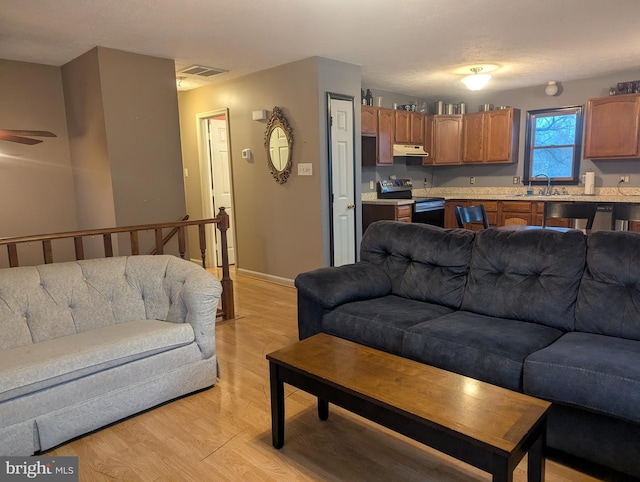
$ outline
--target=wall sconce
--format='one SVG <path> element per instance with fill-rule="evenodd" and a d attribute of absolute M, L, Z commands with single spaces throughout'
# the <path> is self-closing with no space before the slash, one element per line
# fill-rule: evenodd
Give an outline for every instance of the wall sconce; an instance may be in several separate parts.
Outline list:
<path fill-rule="evenodd" d="M 267 117 L 267 111 L 265 110 L 254 110 L 256 111 L 252 111 L 252 120 L 257 121 L 261 120 L 265 120 Z"/>
<path fill-rule="evenodd" d="M 476 91 L 482 89 L 492 77 L 488 74 L 482 74 L 478 73 L 483 70 L 482 67 L 475 67 L 470 69 L 474 74 L 467 76 L 460 80 L 466 85 L 469 90 Z"/>
<path fill-rule="evenodd" d="M 556 81 L 549 81 L 546 87 L 545 88 L 545 94 L 548 96 L 555 96 L 559 93 L 559 88 Z"/>

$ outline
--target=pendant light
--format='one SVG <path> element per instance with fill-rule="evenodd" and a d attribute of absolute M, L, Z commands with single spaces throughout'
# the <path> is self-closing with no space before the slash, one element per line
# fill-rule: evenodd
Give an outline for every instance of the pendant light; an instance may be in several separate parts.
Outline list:
<path fill-rule="evenodd" d="M 482 67 L 475 67 L 470 69 L 474 74 L 467 76 L 460 80 L 466 85 L 468 89 L 474 91 L 482 89 L 492 77 L 488 74 L 482 74 L 478 73 L 483 70 Z"/>

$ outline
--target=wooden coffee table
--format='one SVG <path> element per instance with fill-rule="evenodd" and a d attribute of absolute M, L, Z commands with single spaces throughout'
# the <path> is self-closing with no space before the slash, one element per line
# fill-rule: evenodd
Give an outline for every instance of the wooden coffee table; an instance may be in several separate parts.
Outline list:
<path fill-rule="evenodd" d="M 318 397 L 318 413 L 321 420 L 328 419 L 328 404 L 332 403 L 490 473 L 495 481 L 512 481 L 514 468 L 528 452 L 528 481 L 543 481 L 545 464 L 543 452 L 546 430 L 546 413 L 551 404 L 538 399 L 325 334 L 319 334 L 267 355 L 270 371 L 273 446 L 280 449 L 284 443 L 284 382 Z"/>

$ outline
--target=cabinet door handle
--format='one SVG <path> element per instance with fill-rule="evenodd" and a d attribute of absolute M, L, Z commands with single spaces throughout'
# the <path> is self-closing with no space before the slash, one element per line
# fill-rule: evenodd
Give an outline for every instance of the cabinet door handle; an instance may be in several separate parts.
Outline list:
<path fill-rule="evenodd" d="M 350 204 L 347 205 L 347 209 L 354 209 L 355 207 L 355 205 L 350 203 Z"/>

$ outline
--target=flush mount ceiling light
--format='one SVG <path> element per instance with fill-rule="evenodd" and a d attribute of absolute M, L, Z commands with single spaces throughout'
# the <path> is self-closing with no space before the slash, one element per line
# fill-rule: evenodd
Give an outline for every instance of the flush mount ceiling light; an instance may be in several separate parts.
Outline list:
<path fill-rule="evenodd" d="M 492 77 L 488 74 L 482 74 L 478 73 L 483 70 L 482 67 L 475 67 L 470 69 L 474 74 L 467 76 L 460 80 L 466 85 L 468 89 L 474 91 L 482 89 Z"/>
<path fill-rule="evenodd" d="M 549 96 L 555 96 L 558 94 L 559 88 L 556 81 L 549 81 L 546 87 L 545 88 L 545 94 Z"/>

